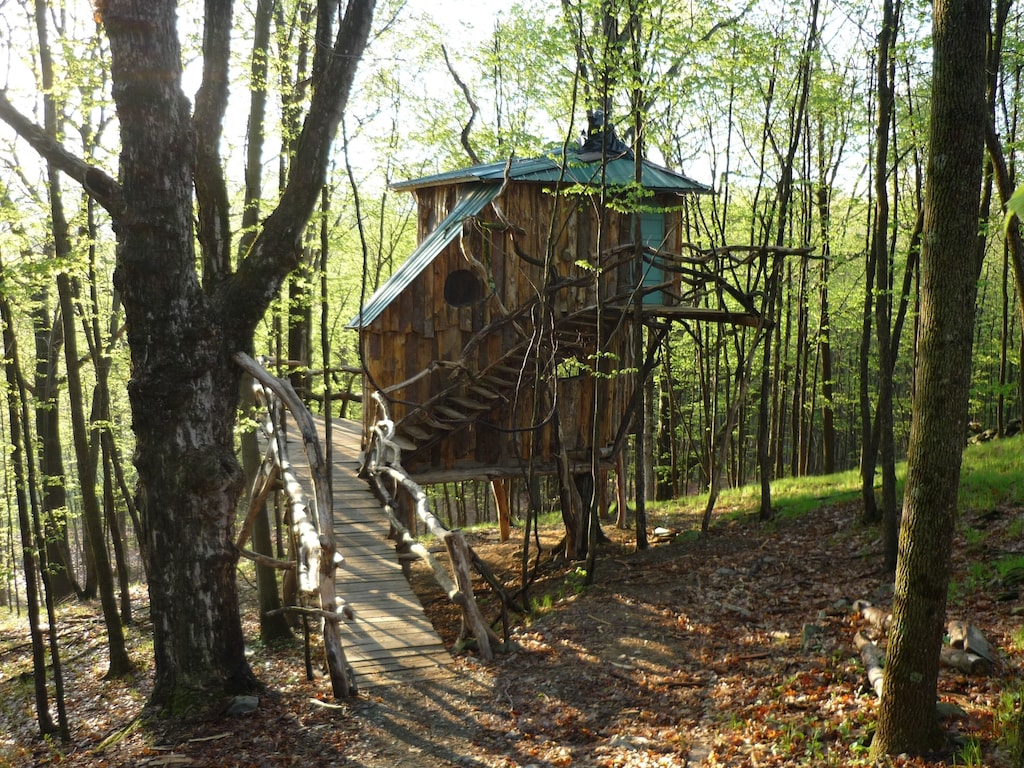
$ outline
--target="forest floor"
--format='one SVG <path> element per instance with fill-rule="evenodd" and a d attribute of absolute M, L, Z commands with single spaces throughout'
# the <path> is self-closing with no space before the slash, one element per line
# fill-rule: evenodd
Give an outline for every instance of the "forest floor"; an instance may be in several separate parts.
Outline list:
<path fill-rule="evenodd" d="M 673 541 L 634 553 L 632 533 L 604 527 L 612 542 L 602 546 L 593 585 L 586 588 L 576 566 L 543 557 L 531 591 L 536 610 L 511 626 L 517 650 L 486 665 L 471 655 L 457 655 L 445 675 L 364 693 L 350 703 L 334 703 L 326 679 L 306 681 L 300 643 L 281 648 L 252 647 L 251 665 L 270 690 L 250 714 L 226 715 L 226 701 L 193 721 L 172 727 L 139 719 L 152 679 L 145 671 L 130 680 L 104 680 L 104 646 L 97 606 L 61 619 L 66 692 L 72 737 L 68 743 L 39 739 L 33 710 L 31 662 L 23 617 L 0 625 L 0 765 L 133 766 L 534 766 L 865 766 L 877 707 L 852 639 L 865 624 L 849 608 L 855 598 L 889 608 L 891 580 L 880 572 L 878 531 L 859 526 L 857 505 L 840 505 L 765 524 L 747 518 L 722 519 L 706 536 L 695 535 L 696 519 L 659 512 L 649 524 L 683 532 Z M 998 648 L 999 661 L 989 674 L 969 677 L 943 668 L 939 698 L 958 706 L 944 722 L 948 746 L 927 758 L 899 757 L 884 765 L 1010 767 L 1006 733 L 1024 677 L 1024 637 L 1021 596 L 1011 600 L 991 563 L 1009 554 L 1024 555 L 1019 519 L 1024 509 L 1002 508 L 967 514 L 958 537 L 948 618 L 969 620 Z M 518 585 L 522 546 L 521 531 L 503 543 L 487 529 L 467 532 L 472 546 L 509 585 Z M 417 565 L 413 580 L 429 615 L 448 645 L 458 636 L 459 618 Z M 142 621 L 130 631 L 133 657 L 143 670 L 149 663 L 148 627 Z M 556 528 L 541 530 L 544 546 L 551 547 L 561 532 Z"/>

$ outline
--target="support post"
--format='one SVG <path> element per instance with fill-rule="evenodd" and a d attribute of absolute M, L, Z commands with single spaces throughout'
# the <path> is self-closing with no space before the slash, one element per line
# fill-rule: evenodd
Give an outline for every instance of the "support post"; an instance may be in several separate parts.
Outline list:
<path fill-rule="evenodd" d="M 506 541 L 510 538 L 511 532 L 510 515 L 507 482 L 506 478 L 496 478 L 491 479 L 491 487 L 497 509 L 500 537 L 500 541 Z"/>

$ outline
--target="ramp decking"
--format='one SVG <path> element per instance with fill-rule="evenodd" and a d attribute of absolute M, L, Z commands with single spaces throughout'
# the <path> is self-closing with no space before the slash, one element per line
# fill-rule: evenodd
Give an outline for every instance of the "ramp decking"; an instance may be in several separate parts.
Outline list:
<path fill-rule="evenodd" d="M 355 619 L 342 624 L 342 643 L 347 660 L 352 667 L 360 690 L 389 685 L 428 675 L 444 668 L 452 659 L 424 612 L 421 604 L 402 572 L 392 541 L 387 538 L 389 525 L 378 500 L 365 480 L 358 478 L 361 425 L 355 421 L 335 419 L 331 425 L 331 447 L 329 453 L 332 477 L 335 539 L 344 561 L 338 571 L 337 592 L 354 610 Z M 301 445 L 290 441 L 289 450 L 297 469 L 303 464 Z M 314 417 L 320 436 L 324 441 L 325 427 L 322 418 Z"/>

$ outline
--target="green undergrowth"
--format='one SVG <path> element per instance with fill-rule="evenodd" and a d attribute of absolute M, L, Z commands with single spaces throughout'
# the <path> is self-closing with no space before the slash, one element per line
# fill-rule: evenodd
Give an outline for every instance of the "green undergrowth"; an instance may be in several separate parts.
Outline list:
<path fill-rule="evenodd" d="M 966 447 L 963 456 L 959 497 L 961 516 L 974 516 L 1004 507 L 1024 504 L 1024 435 Z M 859 470 L 850 470 L 836 474 L 776 479 L 771 485 L 773 511 L 777 517 L 798 517 L 823 506 L 860 502 L 861 494 Z M 726 489 L 721 493 L 714 510 L 714 521 L 749 518 L 758 514 L 761 500 L 760 484 L 752 483 L 741 487 Z M 677 515 L 693 516 L 698 526 L 708 497 L 702 495 L 651 503 L 647 512 L 652 526 Z M 902 500 L 907 466 L 905 461 L 897 464 L 897 495 Z M 1024 516 L 1015 521 L 1019 534 L 1024 534 Z M 878 472 L 875 479 L 876 493 L 880 492 L 881 476 Z"/>

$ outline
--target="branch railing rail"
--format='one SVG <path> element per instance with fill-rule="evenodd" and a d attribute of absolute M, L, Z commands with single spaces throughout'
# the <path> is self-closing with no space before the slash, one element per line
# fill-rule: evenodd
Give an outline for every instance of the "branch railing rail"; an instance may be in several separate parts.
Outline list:
<path fill-rule="evenodd" d="M 262 464 L 253 481 L 247 513 L 236 540 L 236 546 L 242 556 L 272 567 L 296 571 L 297 589 L 313 607 L 289 606 L 281 609 L 321 618 L 325 656 L 335 698 L 346 698 L 356 693 L 356 687 L 341 643 L 340 621 L 353 618 L 351 609 L 336 595 L 336 574 L 343 561 L 334 539 L 333 526 L 333 504 L 330 492 L 328 468 L 312 417 L 289 382 L 274 376 L 249 355 L 239 352 L 234 355 L 235 362 L 252 377 L 255 403 L 262 407 L 260 427 L 266 437 L 267 447 Z M 294 560 L 286 561 L 251 552 L 243 547 L 268 495 L 282 485 L 288 500 L 288 519 L 294 539 Z M 312 480 L 313 494 L 308 500 L 288 455 L 284 427 L 284 409 L 290 412 L 300 433 Z"/>
<path fill-rule="evenodd" d="M 421 486 L 412 480 L 401 465 L 401 448 L 394 440 L 395 424 L 389 417 L 384 396 L 374 391 L 373 396 L 382 416 L 370 428 L 362 472 L 374 486 L 390 523 L 398 546 L 418 556 L 426 562 L 437 582 L 451 601 L 462 609 L 462 626 L 459 639 L 460 646 L 472 635 L 481 659 L 493 661 L 495 650 L 509 648 L 508 619 L 507 613 L 509 606 L 519 610 L 483 561 L 476 556 L 461 530 L 449 530 L 431 511 L 429 498 Z M 407 493 L 413 501 L 416 515 L 430 534 L 443 543 L 449 556 L 451 575 L 431 552 L 409 532 L 396 513 L 399 506 L 398 495 L 401 491 Z M 474 567 L 500 597 L 505 641 L 501 640 L 483 616 L 475 598 L 471 571 Z"/>

